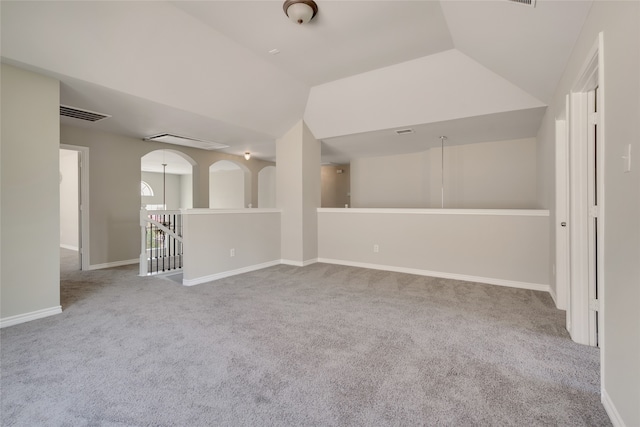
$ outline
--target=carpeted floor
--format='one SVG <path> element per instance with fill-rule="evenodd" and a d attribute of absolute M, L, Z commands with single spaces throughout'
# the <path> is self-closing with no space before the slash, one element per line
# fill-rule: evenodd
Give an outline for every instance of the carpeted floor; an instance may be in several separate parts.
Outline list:
<path fill-rule="evenodd" d="M 557 310 L 546 293 L 325 264 L 304 267 L 278 266 L 193 287 L 183 287 L 168 279 L 136 277 L 136 266 L 86 272 L 74 271 L 72 253 L 64 250 L 61 290 L 63 314 L 1 330 L 1 422 L 3 426 L 69 425 L 132 426 L 312 425 L 341 426 L 430 425 L 475 426 L 610 425 L 599 396 L 599 350 L 572 343 L 563 327 L 564 313 Z"/>

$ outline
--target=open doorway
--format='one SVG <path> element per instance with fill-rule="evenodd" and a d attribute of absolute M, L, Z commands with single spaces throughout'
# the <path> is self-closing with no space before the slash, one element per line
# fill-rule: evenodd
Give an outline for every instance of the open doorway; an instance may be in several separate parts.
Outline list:
<path fill-rule="evenodd" d="M 185 154 L 176 150 L 164 149 L 150 152 L 141 157 L 141 207 L 147 210 L 168 210 L 189 209 L 193 207 L 193 168 L 196 162 Z"/>
<path fill-rule="evenodd" d="M 556 196 L 567 195 L 556 200 L 556 237 L 556 259 L 558 263 L 558 272 L 564 272 L 556 283 L 560 294 L 565 294 L 567 314 L 567 328 L 573 340 L 582 344 L 603 347 L 603 317 L 604 306 L 603 293 L 604 279 L 602 274 L 604 241 L 603 219 L 604 211 L 604 182 L 602 172 L 604 155 L 604 83 L 602 61 L 603 53 L 602 33 L 598 39 L 567 99 L 567 138 L 563 137 L 563 129 L 557 129 L 557 141 L 566 141 L 566 163 L 558 162 L 556 171 L 568 171 L 566 183 L 556 176 Z M 560 215 L 563 207 L 569 208 L 564 216 Z"/>
<path fill-rule="evenodd" d="M 86 147 L 61 145 L 59 153 L 60 217 L 60 232 L 61 266 L 68 270 L 89 270 L 89 227 L 88 190 L 88 155 L 89 149 Z"/>

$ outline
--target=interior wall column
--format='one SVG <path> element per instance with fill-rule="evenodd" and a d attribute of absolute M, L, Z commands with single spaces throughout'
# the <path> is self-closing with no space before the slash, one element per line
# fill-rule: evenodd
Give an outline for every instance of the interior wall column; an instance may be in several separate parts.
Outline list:
<path fill-rule="evenodd" d="M 276 141 L 276 206 L 282 210 L 281 219 L 281 256 L 283 263 L 300 266 L 311 264 L 317 260 L 317 209 L 320 205 L 321 185 L 320 176 L 320 143 L 313 135 L 305 123 L 301 120 L 281 138 Z"/>

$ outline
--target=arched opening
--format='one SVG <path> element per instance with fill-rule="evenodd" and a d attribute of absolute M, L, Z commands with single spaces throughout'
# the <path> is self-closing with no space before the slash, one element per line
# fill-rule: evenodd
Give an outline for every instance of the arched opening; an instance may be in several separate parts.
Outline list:
<path fill-rule="evenodd" d="M 209 169 L 209 207 L 213 209 L 241 209 L 246 207 L 250 207 L 251 199 L 251 182 L 250 171 L 244 166 L 228 160 L 221 160 L 211 165 Z"/>
<path fill-rule="evenodd" d="M 259 171 L 258 178 L 258 208 L 276 208 L 276 166 L 267 166 Z"/>
<path fill-rule="evenodd" d="M 195 161 L 183 153 L 176 150 L 155 150 L 141 157 L 141 207 L 150 210 L 174 210 L 193 207 L 193 168 Z"/>

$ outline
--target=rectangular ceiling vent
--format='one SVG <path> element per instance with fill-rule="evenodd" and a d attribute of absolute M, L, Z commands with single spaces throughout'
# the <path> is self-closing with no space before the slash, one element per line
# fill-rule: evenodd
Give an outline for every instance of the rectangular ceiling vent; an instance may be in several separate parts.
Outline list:
<path fill-rule="evenodd" d="M 191 147 L 209 150 L 214 150 L 226 148 L 229 148 L 229 146 L 221 143 L 192 138 L 168 133 L 164 133 L 144 138 L 145 141 L 153 141 L 171 144 Z"/>
<path fill-rule="evenodd" d="M 60 115 L 63 116 L 77 119 L 92 122 L 94 122 L 111 117 L 110 115 L 95 112 L 81 109 L 64 105 L 60 105 Z"/>
<path fill-rule="evenodd" d="M 507 1 L 527 6 L 534 8 L 536 3 L 536 0 L 507 0 Z"/>
<path fill-rule="evenodd" d="M 404 129 L 396 130 L 396 134 L 401 135 L 410 134 L 414 133 L 414 130 L 409 128 L 408 129 Z"/>

